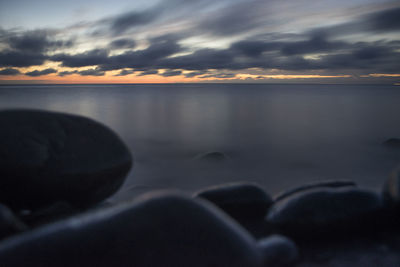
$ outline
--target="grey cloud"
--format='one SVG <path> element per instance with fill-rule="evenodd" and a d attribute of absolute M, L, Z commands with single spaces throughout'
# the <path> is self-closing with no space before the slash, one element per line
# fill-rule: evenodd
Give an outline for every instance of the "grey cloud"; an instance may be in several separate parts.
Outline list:
<path fill-rule="evenodd" d="M 11 51 L 8 50 L 0 52 L 0 67 L 25 67 L 44 64 L 43 63 L 48 58 L 44 55 L 39 53 L 38 54 L 34 53 L 23 52 L 17 51 Z"/>
<path fill-rule="evenodd" d="M 389 9 L 378 12 L 365 16 L 364 21 L 369 24 L 372 30 L 381 31 L 396 31 L 400 30 L 400 7 L 397 8 Z"/>
<path fill-rule="evenodd" d="M 167 70 L 160 74 L 161 76 L 166 77 L 177 76 L 182 74 L 182 71 L 178 70 Z"/>
<path fill-rule="evenodd" d="M 72 55 L 66 54 L 57 54 L 49 58 L 53 61 L 62 62 L 62 65 L 68 67 L 78 67 L 91 66 L 100 65 L 106 63 L 108 60 L 108 50 L 99 49 L 95 49 L 84 53 Z"/>
<path fill-rule="evenodd" d="M 158 74 L 158 70 L 145 70 L 147 71 L 143 71 L 139 74 L 136 76 L 142 76 L 151 75 Z"/>
<path fill-rule="evenodd" d="M 187 73 L 186 73 L 183 75 L 187 78 L 190 78 L 206 74 L 209 71 L 202 70 L 204 71 L 194 71 Z"/>
<path fill-rule="evenodd" d="M 52 68 L 48 68 L 44 70 L 38 71 L 39 70 L 35 70 L 30 72 L 25 73 L 25 75 L 33 77 L 36 77 L 45 75 L 53 73 L 57 73 L 57 70 L 56 70 Z"/>
<path fill-rule="evenodd" d="M 208 78 L 232 78 L 236 77 L 236 74 L 232 73 L 219 73 L 215 74 L 210 74 L 204 75 L 198 78 L 203 78 L 201 79 Z"/>
<path fill-rule="evenodd" d="M 147 10 L 141 11 L 134 11 L 122 14 L 111 21 L 111 30 L 114 35 L 123 33 L 124 32 L 133 27 L 137 27 L 138 26 L 147 24 L 155 20 L 159 15 L 161 11 L 161 10 L 156 7 L 157 8 L 152 8 Z"/>
<path fill-rule="evenodd" d="M 115 40 L 110 43 L 110 47 L 115 49 L 122 48 L 134 48 L 136 46 L 136 42 L 132 39 L 126 38 L 123 38 Z"/>
<path fill-rule="evenodd" d="M 93 68 L 95 69 L 91 69 L 80 71 L 77 72 L 77 73 L 82 76 L 104 76 L 105 74 L 106 73 L 98 68 Z"/>
<path fill-rule="evenodd" d="M 0 70 L 0 75 L 16 75 L 20 74 L 20 71 L 16 69 L 11 68 L 8 68 Z"/>
<path fill-rule="evenodd" d="M 76 70 L 72 71 L 67 71 L 59 72 L 57 75 L 61 77 L 62 77 L 78 73 L 78 71 Z"/>
<path fill-rule="evenodd" d="M 113 76 L 126 76 L 134 73 L 136 71 L 132 70 L 122 69 L 124 70 L 122 70 L 117 74 Z"/>

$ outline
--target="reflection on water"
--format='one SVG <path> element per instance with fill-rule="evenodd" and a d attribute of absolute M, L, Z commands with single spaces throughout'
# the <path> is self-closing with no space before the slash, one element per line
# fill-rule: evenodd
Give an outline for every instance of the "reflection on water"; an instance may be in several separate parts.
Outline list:
<path fill-rule="evenodd" d="M 0 86 L 0 108 L 37 108 L 79 114 L 93 118 L 113 128 L 126 142 L 135 156 L 136 164 L 125 186 L 118 197 L 124 197 L 127 192 L 135 193 L 150 188 L 176 187 L 191 190 L 207 185 L 229 181 L 248 180 L 261 183 L 269 192 L 276 192 L 285 188 L 312 180 L 325 179 L 353 179 L 366 186 L 377 188 L 381 185 L 387 174 L 400 160 L 400 152 L 382 147 L 380 143 L 389 137 L 400 137 L 400 91 L 394 86 L 280 85 L 231 85 L 183 84 L 177 85 L 70 85 Z M 208 151 L 220 151 L 229 155 L 229 161 L 216 163 L 202 162 L 194 159 L 196 155 Z"/>

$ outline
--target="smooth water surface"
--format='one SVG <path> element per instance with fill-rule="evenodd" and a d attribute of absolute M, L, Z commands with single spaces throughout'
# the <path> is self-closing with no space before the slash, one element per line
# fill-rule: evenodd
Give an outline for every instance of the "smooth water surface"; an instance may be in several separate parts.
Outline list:
<path fill-rule="evenodd" d="M 29 108 L 59 111 L 87 116 L 106 124 L 117 132 L 131 149 L 135 159 L 135 164 L 124 186 L 113 199 L 120 199 L 152 189 L 175 188 L 191 191 L 210 185 L 234 181 L 252 181 L 261 184 L 268 192 L 275 193 L 286 188 L 315 180 L 342 179 L 354 180 L 361 185 L 379 190 L 388 174 L 400 161 L 400 150 L 383 146 L 382 142 L 391 137 L 400 137 L 400 86 L 338 85 L 300 85 L 188 84 L 164 84 L 158 85 L 16 85 L 0 86 L 0 109 L 13 108 Z M 197 155 L 212 151 L 224 152 L 228 158 L 223 161 L 206 161 L 199 159 Z"/>

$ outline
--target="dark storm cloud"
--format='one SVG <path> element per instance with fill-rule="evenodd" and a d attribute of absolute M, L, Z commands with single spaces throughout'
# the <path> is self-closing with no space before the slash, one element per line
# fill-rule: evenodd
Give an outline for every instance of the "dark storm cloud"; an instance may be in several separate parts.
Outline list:
<path fill-rule="evenodd" d="M 236 77 L 236 74 L 230 73 L 219 73 L 215 74 L 210 74 L 204 75 L 198 78 L 203 78 L 201 79 L 208 78 L 222 78 L 220 79 L 228 78 L 232 78 Z"/>
<path fill-rule="evenodd" d="M 51 50 L 57 49 L 65 47 L 70 47 L 73 45 L 73 41 L 71 40 L 68 41 L 56 40 L 52 31 L 48 30 L 36 30 L 32 31 L 27 31 L 19 34 L 15 34 L 9 37 L 7 41 L 9 47 L 15 50 L 34 53 L 41 53 L 46 51 Z"/>
<path fill-rule="evenodd" d="M 42 65 L 47 58 L 48 57 L 40 53 L 32 53 L 20 51 L 13 51 L 7 50 L 5 51 L 1 51 L 0 54 L 0 67 L 25 67 L 37 65 Z"/>
<path fill-rule="evenodd" d="M 16 75 L 20 74 L 20 71 L 16 69 L 11 68 L 8 68 L 0 70 L 0 75 Z"/>
<path fill-rule="evenodd" d="M 111 21 L 111 30 L 114 35 L 122 33 L 128 30 L 128 29 L 142 25 L 145 25 L 155 20 L 160 14 L 161 10 L 157 7 L 142 11 L 134 11 L 122 14 Z"/>
<path fill-rule="evenodd" d="M 182 74 L 182 71 L 178 70 L 167 70 L 160 74 L 161 76 L 166 77 L 177 76 Z"/>
<path fill-rule="evenodd" d="M 40 71 L 36 70 L 29 72 L 25 73 L 25 75 L 33 77 L 36 77 L 45 75 L 53 73 L 57 73 L 57 70 L 56 70 L 52 68 L 47 68 L 49 69 L 42 70 Z"/>
<path fill-rule="evenodd" d="M 62 77 L 78 73 L 78 71 L 76 70 L 72 71 L 63 71 L 58 73 L 57 75 L 61 77 Z"/>
<path fill-rule="evenodd" d="M 255 57 L 260 56 L 263 52 L 268 51 L 280 50 L 283 45 L 282 43 L 278 42 L 268 42 L 256 40 L 243 40 L 232 44 L 231 49 L 235 50 L 239 53 L 250 57 Z"/>
<path fill-rule="evenodd" d="M 124 70 L 122 70 L 117 74 L 113 76 L 126 76 L 134 73 L 136 71 L 132 70 L 122 69 Z"/>
<path fill-rule="evenodd" d="M 147 71 L 143 71 L 139 74 L 136 76 L 142 76 L 151 75 L 158 74 L 158 70 L 145 70 Z"/>
<path fill-rule="evenodd" d="M 365 22 L 370 24 L 373 30 L 380 31 L 396 31 L 400 30 L 400 7 L 396 8 L 395 8 L 382 11 L 378 12 L 365 16 Z"/>
<path fill-rule="evenodd" d="M 99 49 L 95 49 L 84 53 L 72 55 L 66 54 L 57 54 L 49 58 L 53 61 L 62 62 L 62 65 L 68 67 L 78 67 L 91 66 L 100 65 L 106 63 L 108 60 L 108 50 Z"/>
<path fill-rule="evenodd" d="M 206 74 L 207 72 L 208 74 L 208 71 L 204 71 L 204 70 L 202 71 L 194 71 L 187 73 L 184 74 L 185 78 L 190 78 Z"/>
<path fill-rule="evenodd" d="M 105 74 L 106 73 L 98 68 L 93 68 L 95 69 L 91 69 L 79 71 L 77 73 L 82 76 L 104 76 Z"/>
<path fill-rule="evenodd" d="M 124 48 L 134 48 L 136 46 L 136 42 L 132 39 L 126 38 L 123 38 L 115 40 L 110 43 L 110 47 L 115 49 Z"/>

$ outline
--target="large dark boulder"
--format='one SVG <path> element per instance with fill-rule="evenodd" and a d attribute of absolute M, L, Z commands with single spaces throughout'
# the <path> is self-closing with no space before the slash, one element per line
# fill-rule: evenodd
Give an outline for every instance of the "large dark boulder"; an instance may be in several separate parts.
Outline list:
<path fill-rule="evenodd" d="M 399 212 L 400 210 L 400 169 L 397 169 L 392 172 L 387 180 L 384 185 L 383 192 L 384 198 L 387 204 L 390 206 L 399 208 Z"/>
<path fill-rule="evenodd" d="M 219 266 L 240 267 L 261 267 L 263 259 L 262 254 L 255 240 L 242 228 L 227 216 L 205 201 L 188 197 L 175 193 L 153 193 L 131 203 L 127 203 L 91 213 L 54 224 L 35 230 L 0 243 L 0 261 L 3 266 L 123 266 L 147 267 L 160 266 L 189 267 Z"/>
<path fill-rule="evenodd" d="M 310 190 L 295 194 L 277 202 L 271 207 L 267 217 L 268 222 L 278 226 L 285 231 L 296 234 L 307 234 L 311 235 L 319 233 L 336 234 L 338 229 L 342 233 L 347 232 L 347 230 L 356 231 L 366 228 L 373 228 L 381 220 L 380 215 L 384 207 L 382 197 L 378 194 L 371 191 L 349 187 L 341 188 L 322 188 Z"/>
<path fill-rule="evenodd" d="M 84 207 L 100 201 L 114 193 L 122 184 L 132 164 L 132 157 L 127 148 L 118 136 L 109 128 L 88 118 L 73 115 L 51 112 L 32 110 L 6 110 L 0 112 L 0 201 L 6 204 L 13 209 L 31 209 L 50 205 L 57 201 L 65 201 L 79 207 Z"/>
<path fill-rule="evenodd" d="M 27 226 L 19 220 L 9 208 L 4 205 L 0 204 L 0 240 L 8 236 L 27 230 Z"/>
<path fill-rule="evenodd" d="M 261 219 L 266 215 L 267 211 L 273 202 L 270 196 L 258 185 L 250 183 L 230 183 L 211 187 L 204 189 L 194 194 L 195 197 L 199 197 L 208 200 L 220 208 L 228 214 L 239 221 L 245 219 L 255 219 L 259 218 Z"/>

